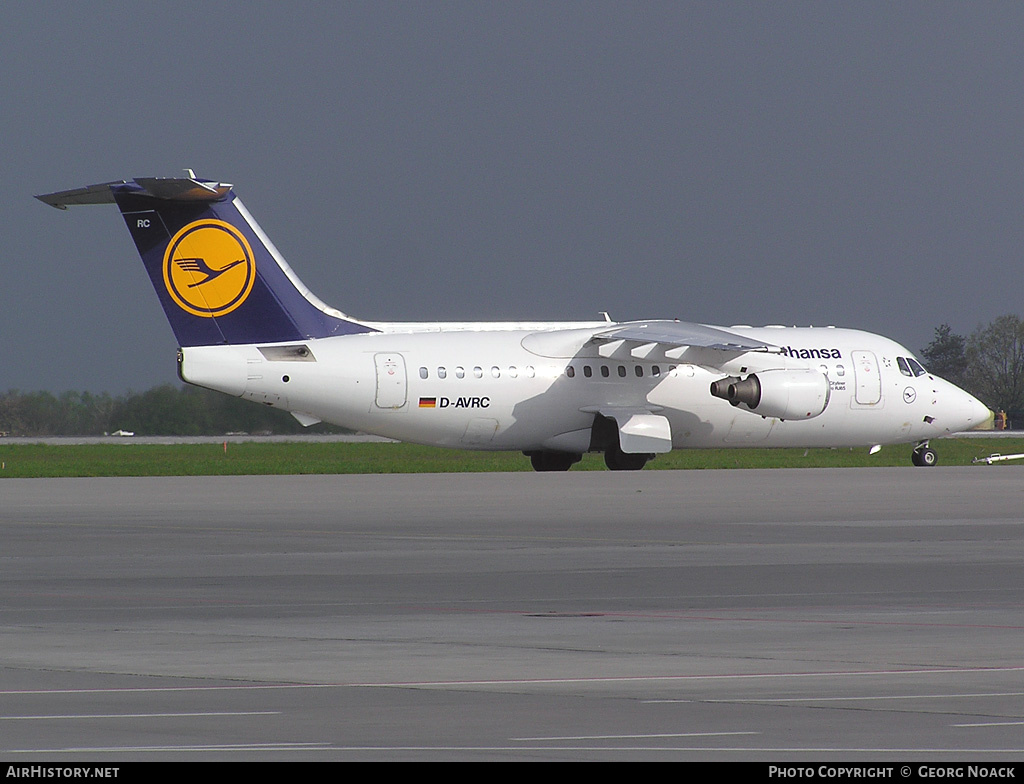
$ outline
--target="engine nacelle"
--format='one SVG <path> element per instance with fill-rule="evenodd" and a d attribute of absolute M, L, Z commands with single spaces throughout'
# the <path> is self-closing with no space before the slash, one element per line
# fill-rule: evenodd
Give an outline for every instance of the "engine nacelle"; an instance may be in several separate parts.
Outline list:
<path fill-rule="evenodd" d="M 711 395 L 727 400 L 734 406 L 741 406 L 759 415 L 787 420 L 806 420 L 820 415 L 828 405 L 830 394 L 830 385 L 826 375 L 814 369 L 788 370 L 765 370 L 742 379 L 737 377 L 727 377 L 711 384 Z"/>

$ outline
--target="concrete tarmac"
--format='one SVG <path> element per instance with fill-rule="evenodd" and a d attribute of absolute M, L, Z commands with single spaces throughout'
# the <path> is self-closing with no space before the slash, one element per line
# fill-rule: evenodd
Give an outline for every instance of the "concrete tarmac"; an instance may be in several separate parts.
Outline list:
<path fill-rule="evenodd" d="M 13 764 L 50 760 L 104 765 L 133 760 L 705 760 L 935 762 L 1020 760 L 1024 743 L 1024 474 L 1015 466 L 680 472 L 0 480 L 0 758 Z"/>

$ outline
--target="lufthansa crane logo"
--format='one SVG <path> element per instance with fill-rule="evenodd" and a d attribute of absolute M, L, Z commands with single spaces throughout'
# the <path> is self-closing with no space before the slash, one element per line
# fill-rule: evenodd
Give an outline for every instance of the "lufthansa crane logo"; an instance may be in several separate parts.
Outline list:
<path fill-rule="evenodd" d="M 252 290 L 255 278 L 255 261 L 250 245 L 242 234 L 230 224 L 218 220 L 208 219 L 194 222 L 181 229 L 172 239 L 165 252 L 163 263 L 163 278 L 168 292 L 176 304 L 187 312 L 200 317 L 217 317 L 232 312 L 244 302 Z"/>

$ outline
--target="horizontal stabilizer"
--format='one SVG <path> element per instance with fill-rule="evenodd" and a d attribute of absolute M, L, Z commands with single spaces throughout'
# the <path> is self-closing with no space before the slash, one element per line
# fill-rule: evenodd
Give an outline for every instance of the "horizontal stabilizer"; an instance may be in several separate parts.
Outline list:
<path fill-rule="evenodd" d="M 85 187 L 36 196 L 39 200 L 56 208 L 66 210 L 68 206 L 92 204 L 111 204 L 115 203 L 111 187 L 117 185 L 125 185 L 125 180 L 92 185 Z"/>
<path fill-rule="evenodd" d="M 134 178 L 134 184 L 139 193 L 161 200 L 185 202 L 210 202 L 219 200 L 225 197 L 233 186 L 225 183 L 204 182 L 191 178 Z M 114 204 L 115 200 L 112 188 L 129 185 L 126 180 L 91 185 L 86 187 L 36 196 L 37 199 L 58 209 L 66 209 L 70 206 L 97 204 Z"/>

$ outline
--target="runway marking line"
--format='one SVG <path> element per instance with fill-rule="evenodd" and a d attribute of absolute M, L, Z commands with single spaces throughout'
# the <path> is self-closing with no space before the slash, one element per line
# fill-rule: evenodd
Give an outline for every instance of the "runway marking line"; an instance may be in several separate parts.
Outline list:
<path fill-rule="evenodd" d="M 733 702 L 754 703 L 772 703 L 850 701 L 896 700 L 930 699 L 967 698 L 1008 697 L 1024 696 L 1024 692 L 1002 692 L 996 693 L 929 694 L 913 695 L 842 696 L 771 698 L 701 699 L 700 702 L 715 703 L 729 703 Z M 695 700 L 650 700 L 645 702 L 691 702 Z"/>
<path fill-rule="evenodd" d="M 1024 671 L 1024 666 L 1016 667 L 930 668 L 900 670 L 880 670 L 816 671 L 781 673 L 737 673 L 715 674 L 613 676 L 600 676 L 576 678 L 537 678 L 473 680 L 313 683 L 281 684 L 251 684 L 153 687 L 113 687 L 109 688 L 0 690 L 0 695 L 10 696 L 40 694 L 85 694 L 252 690 L 313 689 L 326 688 L 413 688 L 518 685 L 609 683 L 638 683 L 671 681 L 690 682 L 705 680 L 781 679 L 798 678 L 860 676 L 946 675 L 1013 673 Z"/>
<path fill-rule="evenodd" d="M 134 719 L 147 718 L 211 717 L 280 715 L 282 711 L 223 711 L 221 712 L 193 712 L 171 713 L 137 713 L 115 714 L 77 714 L 43 715 L 5 716 L 0 715 L 0 721 L 60 720 L 129 718 Z"/>
<path fill-rule="evenodd" d="M 385 687 L 389 688 L 412 687 L 425 687 L 548 684 L 682 681 L 794 678 L 853 676 L 884 676 L 944 674 L 962 675 L 968 673 L 995 673 L 1024 671 L 1024 667 L 982 667 L 978 668 L 933 668 L 906 670 L 818 671 L 787 673 L 748 673 L 693 675 L 610 676 L 604 677 L 533 679 L 498 679 L 494 680 L 357 683 L 348 684 L 355 687 Z"/>
<path fill-rule="evenodd" d="M 297 751 L 330 750 L 327 744 L 318 742 L 278 742 L 280 743 L 218 744 L 183 746 L 160 745 L 152 746 L 90 747 L 73 747 L 58 749 L 16 749 L 4 750 L 5 752 L 18 754 L 25 753 L 96 753 L 151 752 L 192 752 L 209 751 L 213 752 L 234 751 Z"/>
<path fill-rule="evenodd" d="M 859 753 L 882 754 L 937 754 L 952 755 L 975 754 L 1021 754 L 1023 748 L 944 748 L 778 747 L 652 746 L 468 746 L 335 746 L 327 744 L 269 743 L 265 744 L 236 744 L 200 746 L 153 746 L 85 747 L 49 749 L 11 749 L 2 751 L 11 754 L 52 754 L 172 752 L 194 753 L 199 752 L 248 752 L 285 751 L 312 752 L 316 751 L 357 753 L 362 752 L 502 752 L 519 753 L 527 751 L 543 752 L 650 753 L 688 753 L 699 752 L 722 753 L 827 753 L 842 754 Z"/>
<path fill-rule="evenodd" d="M 142 693 L 188 692 L 247 690 L 307 689 L 326 688 L 339 688 L 354 685 L 343 683 L 314 683 L 310 684 L 246 684 L 191 686 L 139 687 L 84 688 L 76 689 L 52 689 L 0 690 L 0 695 L 9 696 L 28 695 L 85 694 Z"/>
<path fill-rule="evenodd" d="M 514 742 L 567 741 L 597 740 L 626 739 L 648 739 L 694 737 L 710 737 L 748 735 L 758 735 L 762 733 L 751 731 L 724 731 L 720 732 L 663 733 L 604 735 L 565 736 L 559 737 L 538 737 L 510 738 L 509 740 Z"/>

